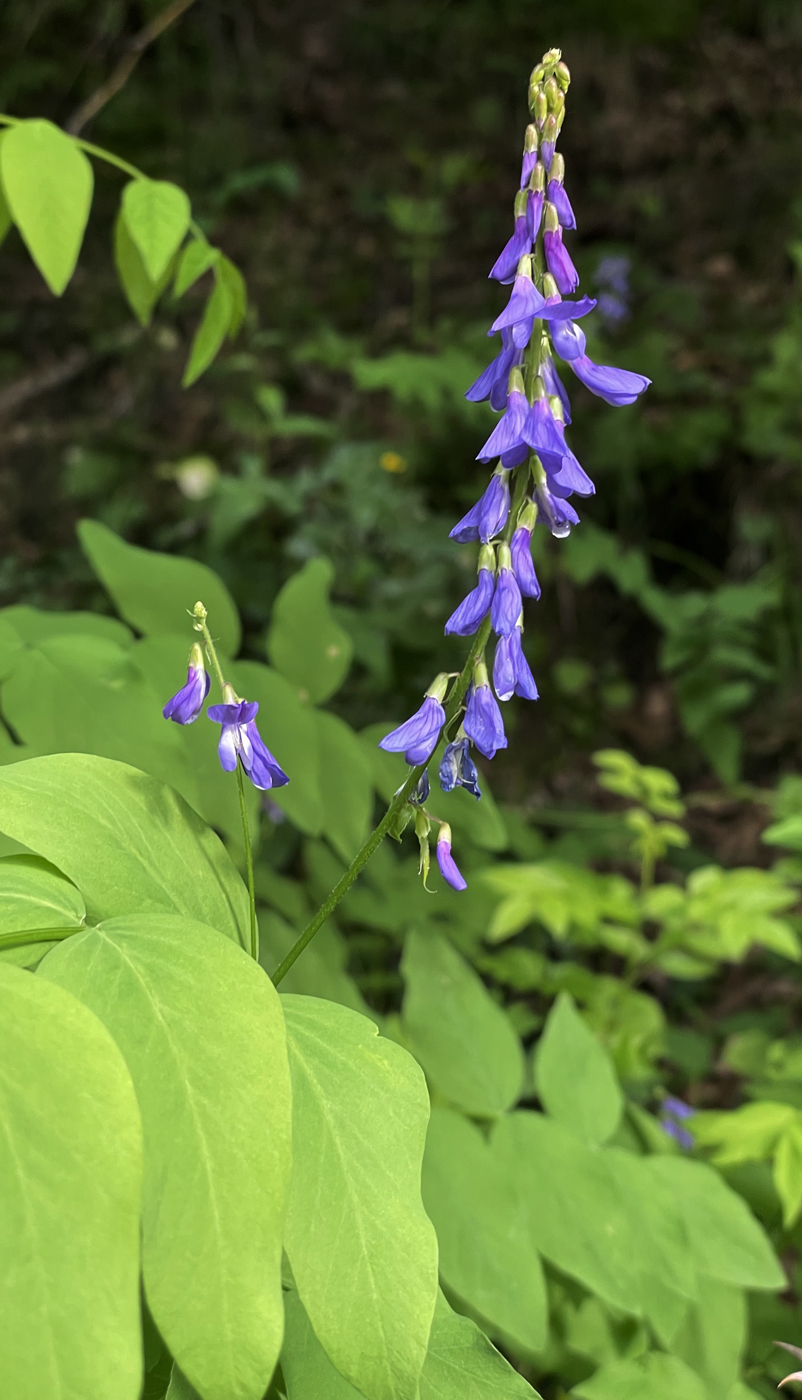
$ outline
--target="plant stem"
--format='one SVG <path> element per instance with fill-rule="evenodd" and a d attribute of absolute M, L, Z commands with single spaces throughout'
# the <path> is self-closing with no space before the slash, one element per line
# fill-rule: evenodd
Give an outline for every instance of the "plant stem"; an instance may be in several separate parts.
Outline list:
<path fill-rule="evenodd" d="M 204 608 L 203 616 L 196 614 L 198 620 L 195 625 L 197 630 L 201 632 L 204 644 L 211 666 L 222 692 L 226 684 L 225 678 L 220 665 L 215 646 L 211 637 L 206 619 L 206 613 Z"/>
<path fill-rule="evenodd" d="M 389 831 L 397 814 L 406 803 L 427 765 L 423 763 L 412 769 L 403 785 L 394 796 L 385 814 L 339 881 L 272 975 L 272 981 L 277 987 L 348 891 Z M 456 681 L 446 706 L 446 720 L 441 733 L 445 733 L 459 712 L 470 681 L 475 659 L 484 650 L 490 631 L 490 620 L 488 616 L 474 638 L 465 664 Z"/>
<path fill-rule="evenodd" d="M 0 935 L 0 951 L 50 941 L 61 941 L 74 934 L 85 931 L 83 926 L 79 927 L 43 929 L 7 933 Z"/>
<path fill-rule="evenodd" d="M 238 761 L 236 769 L 240 809 L 245 850 L 250 911 L 250 951 L 253 959 L 258 962 L 258 929 L 255 904 L 255 893 L 251 844 L 246 807 L 241 763 Z"/>

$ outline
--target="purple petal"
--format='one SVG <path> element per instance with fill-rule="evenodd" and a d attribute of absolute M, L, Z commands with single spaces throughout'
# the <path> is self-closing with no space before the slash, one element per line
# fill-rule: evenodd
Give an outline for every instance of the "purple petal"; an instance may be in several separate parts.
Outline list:
<path fill-rule="evenodd" d="M 477 585 L 458 606 L 445 625 L 445 633 L 466 636 L 474 633 L 486 615 L 493 599 L 494 587 L 493 577 L 489 570 L 482 568 L 479 572 Z"/>
<path fill-rule="evenodd" d="M 547 230 L 544 236 L 544 246 L 548 270 L 553 276 L 559 290 L 564 295 L 569 295 L 577 288 L 579 281 L 579 277 L 568 252 L 565 248 L 562 241 L 562 231 L 559 229 L 554 232 Z"/>
<path fill-rule="evenodd" d="M 548 397 L 557 396 L 562 404 L 565 423 L 569 426 L 572 420 L 569 401 L 567 393 L 554 366 L 551 356 L 547 356 L 542 362 L 540 368 L 540 375 L 543 380 Z"/>
<path fill-rule="evenodd" d="M 198 669 L 190 665 L 187 672 L 187 680 L 184 686 L 168 701 L 163 710 L 163 717 L 183 725 L 194 723 L 201 711 L 210 687 L 210 678 L 205 669 Z"/>
<path fill-rule="evenodd" d="M 499 573 L 492 602 L 491 619 L 493 630 L 499 636 L 508 635 L 515 630 L 522 606 L 521 592 L 514 574 L 510 569 L 502 568 Z"/>
<path fill-rule="evenodd" d="M 651 380 L 637 373 L 612 367 L 596 365 L 588 356 L 583 355 L 570 361 L 571 367 L 579 379 L 595 394 L 613 406 L 629 406 L 651 385 Z"/>
<path fill-rule="evenodd" d="M 572 230 L 576 228 L 576 219 L 568 196 L 562 184 L 553 180 L 548 183 L 547 199 L 556 207 L 559 222 L 563 229 L 568 229 Z"/>
<path fill-rule="evenodd" d="M 467 888 L 467 883 L 457 867 L 452 855 L 450 843 L 438 839 L 437 846 L 437 858 L 440 871 L 444 879 L 456 890 L 461 891 Z"/>
<path fill-rule="evenodd" d="M 504 528 L 509 515 L 510 503 L 509 481 L 507 475 L 494 474 L 480 502 L 479 537 L 483 543 L 487 543 Z"/>
<path fill-rule="evenodd" d="M 262 791 L 288 784 L 289 779 L 266 746 L 255 723 L 252 721 L 245 726 L 251 747 L 250 765 L 243 764 L 253 785 Z"/>
<path fill-rule="evenodd" d="M 570 533 L 574 525 L 580 523 L 578 515 L 568 501 L 557 497 L 544 485 L 539 485 L 534 492 L 539 510 L 539 516 L 548 526 L 553 536 L 557 538 L 566 538 Z"/>
<path fill-rule="evenodd" d="M 473 741 L 478 750 L 488 759 L 492 759 L 498 750 L 507 746 L 501 713 L 488 685 L 472 686 L 463 725 L 465 732 Z"/>
<path fill-rule="evenodd" d="M 551 166 L 554 154 L 555 141 L 544 140 L 541 145 L 540 152 L 540 157 L 545 168 L 548 172 Z"/>
<path fill-rule="evenodd" d="M 238 742 L 238 733 L 237 726 L 224 723 L 218 745 L 218 752 L 219 760 L 223 769 L 228 772 L 233 772 L 237 766 Z"/>
<path fill-rule="evenodd" d="M 510 639 L 512 648 L 513 662 L 515 670 L 515 693 L 520 697 L 535 701 L 540 697 L 530 668 L 522 650 L 521 635 L 521 628 L 517 628 L 515 632 Z"/>
<path fill-rule="evenodd" d="M 506 308 L 492 324 L 490 335 L 506 326 L 530 319 L 538 314 L 545 304 L 545 300 L 538 291 L 529 277 L 516 276 L 512 293 Z"/>
<path fill-rule="evenodd" d="M 514 571 L 522 595 L 539 599 L 541 595 L 541 590 L 535 571 L 531 553 L 531 532 L 520 526 L 514 531 L 511 542 L 511 553 Z"/>
<path fill-rule="evenodd" d="M 493 685 L 498 699 L 506 702 L 514 695 L 516 680 L 515 667 L 512 654 L 512 635 L 506 635 L 499 638 L 495 649 L 493 669 Z"/>
<path fill-rule="evenodd" d="M 552 323 L 551 331 L 554 348 L 563 360 L 571 361 L 585 354 L 586 338 L 581 328 L 572 321 L 557 322 Z"/>
<path fill-rule="evenodd" d="M 526 188 L 533 170 L 537 162 L 538 157 L 536 149 L 531 151 L 524 151 L 522 165 L 520 187 L 522 189 Z"/>
<path fill-rule="evenodd" d="M 474 505 L 449 533 L 449 537 L 460 543 L 479 541 L 479 523 L 481 515 L 483 498 Z"/>
<path fill-rule="evenodd" d="M 518 357 L 510 328 L 506 328 L 502 333 L 502 349 L 499 354 L 484 371 L 465 394 L 466 399 L 472 402 L 480 402 L 491 396 L 494 388 L 498 383 L 501 387 L 501 402 L 493 407 L 503 408 L 506 402 L 507 383 L 509 371 Z"/>
<path fill-rule="evenodd" d="M 539 313 L 540 318 L 551 323 L 571 319 L 576 320 L 590 313 L 598 305 L 595 298 L 584 296 L 577 301 L 563 301 L 558 297 L 547 300 L 546 304 Z"/>
<path fill-rule="evenodd" d="M 522 440 L 522 430 L 529 412 L 529 405 L 525 394 L 515 390 L 507 397 L 507 410 L 476 457 L 479 461 L 487 461 L 497 458 L 503 453 L 518 447 Z"/>
<path fill-rule="evenodd" d="M 259 703 L 242 701 L 235 704 L 217 704 L 209 707 L 207 714 L 209 718 L 215 722 L 231 725 L 247 723 L 254 719 L 259 709 Z"/>
<path fill-rule="evenodd" d="M 541 454 L 550 454 L 561 458 L 566 450 L 564 441 L 560 436 L 547 399 L 543 397 L 535 400 L 531 407 L 522 431 L 523 440 L 535 451 Z"/>
<path fill-rule="evenodd" d="M 388 752 L 400 752 L 421 753 L 421 757 L 407 758 L 408 762 L 416 763 L 423 762 L 430 756 L 436 745 L 442 727 L 445 722 L 445 712 L 442 705 L 432 696 L 427 696 L 418 711 L 409 719 L 382 739 L 379 743 L 379 747 Z"/>
<path fill-rule="evenodd" d="M 534 235 L 530 232 L 528 212 L 515 219 L 514 231 L 492 268 L 489 277 L 505 284 L 514 280 L 520 258 L 530 251 Z"/>
<path fill-rule="evenodd" d="M 530 191 L 528 195 L 526 213 L 527 229 L 530 236 L 530 247 L 536 237 L 540 227 L 544 204 L 544 196 L 542 191 Z"/>

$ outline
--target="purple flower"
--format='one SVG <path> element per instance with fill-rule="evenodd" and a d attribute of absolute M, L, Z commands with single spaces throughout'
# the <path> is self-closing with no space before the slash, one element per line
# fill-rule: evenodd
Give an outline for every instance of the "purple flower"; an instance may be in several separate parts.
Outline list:
<path fill-rule="evenodd" d="M 477 455 L 477 460 L 489 461 L 519 448 L 523 442 L 523 428 L 530 410 L 529 403 L 523 388 L 523 380 L 520 370 L 514 368 L 510 374 L 510 389 L 507 399 L 507 409 L 504 415 L 496 425 L 488 439 Z"/>
<path fill-rule="evenodd" d="M 521 273 L 515 277 L 512 294 L 506 308 L 495 320 L 489 333 L 491 335 L 507 326 L 515 327 L 519 322 L 527 323 L 542 310 L 545 300 L 535 287 L 530 275 Z"/>
<path fill-rule="evenodd" d="M 442 791 L 451 792 L 456 787 L 463 787 L 478 799 L 482 796 L 478 784 L 478 773 L 475 765 L 469 754 L 469 741 L 466 736 L 446 745 L 439 768 L 439 780 Z"/>
<path fill-rule="evenodd" d="M 584 355 L 586 344 L 586 337 L 581 328 L 574 321 L 555 322 L 552 326 L 552 338 L 555 349 L 562 359 L 570 362 Z"/>
<path fill-rule="evenodd" d="M 651 380 L 641 374 L 613 367 L 597 365 L 585 355 L 581 355 L 577 358 L 570 360 L 571 367 L 579 379 L 596 395 L 612 406 L 624 406 L 633 404 L 641 393 L 651 384 Z"/>
<path fill-rule="evenodd" d="M 514 694 L 533 701 L 539 698 L 536 684 L 522 650 L 521 640 L 522 628 L 519 624 L 510 635 L 501 637 L 497 643 L 494 657 L 493 680 L 495 690 L 499 700 L 506 701 Z"/>
<path fill-rule="evenodd" d="M 534 519 L 531 526 L 519 519 L 519 523 L 513 534 L 510 548 L 513 569 L 522 595 L 539 599 L 541 595 L 540 585 L 537 579 L 531 554 L 531 542 Z M 531 508 L 533 516 L 535 511 Z"/>
<path fill-rule="evenodd" d="M 450 532 L 450 537 L 460 543 L 464 543 L 481 539 L 485 544 L 503 529 L 508 517 L 510 504 L 509 483 L 506 473 L 502 470 L 494 473 L 489 484 L 480 500 Z"/>
<path fill-rule="evenodd" d="M 530 252 L 534 235 L 531 230 L 528 214 L 528 198 L 524 197 L 524 210 L 520 213 L 515 212 L 514 231 L 489 273 L 489 277 L 505 284 L 513 281 L 521 257 Z"/>
<path fill-rule="evenodd" d="M 604 322 L 614 326 L 627 319 L 629 315 L 629 308 L 626 302 L 614 292 L 601 292 L 598 298 L 598 311 Z"/>
<path fill-rule="evenodd" d="M 506 404 L 509 370 L 521 359 L 521 353 L 513 341 L 511 328 L 507 327 L 502 332 L 502 349 L 499 354 L 484 371 L 465 394 L 466 399 L 473 402 L 479 402 L 489 398 L 492 407 L 498 411 L 504 408 Z"/>
<path fill-rule="evenodd" d="M 597 303 L 595 299 L 584 295 L 577 302 L 569 301 L 563 302 L 558 292 L 547 298 L 545 305 L 538 314 L 540 318 L 551 323 L 572 319 L 576 320 L 588 314 L 596 307 Z"/>
<path fill-rule="evenodd" d="M 529 190 L 526 209 L 527 229 L 533 243 L 540 228 L 544 205 L 544 195 L 542 190 Z"/>
<path fill-rule="evenodd" d="M 619 296 L 625 299 L 629 294 L 629 276 L 631 268 L 631 261 L 629 257 L 618 255 L 609 255 L 601 259 L 597 266 L 594 280 L 598 286 L 609 288 Z"/>
<path fill-rule="evenodd" d="M 488 759 L 492 759 L 499 748 L 507 748 L 507 740 L 505 735 L 501 713 L 490 688 L 484 663 L 478 663 L 475 669 L 475 678 L 469 692 L 467 707 L 463 723 L 464 732 L 473 742 L 478 750 Z"/>
<path fill-rule="evenodd" d="M 202 652 L 199 645 L 195 644 L 192 649 L 188 667 L 186 684 L 164 705 L 163 717 L 183 725 L 194 723 L 201 711 L 210 688 L 210 678 L 204 667 Z"/>
<path fill-rule="evenodd" d="M 542 381 L 538 379 L 535 383 L 535 397 L 522 430 L 522 438 L 530 447 L 540 455 L 545 464 L 551 459 L 547 469 L 555 472 L 559 471 L 561 461 L 567 450 L 564 440 L 560 435 Z"/>
<path fill-rule="evenodd" d="M 218 746 L 218 753 L 221 765 L 225 771 L 232 772 L 236 769 L 238 758 L 254 786 L 261 790 L 267 790 L 287 784 L 289 779 L 265 745 L 255 723 L 255 717 L 259 709 L 259 702 L 249 702 L 228 698 L 226 702 L 209 707 L 208 716 L 211 720 L 222 725 L 221 735 Z M 233 697 L 232 687 L 226 686 L 224 692 Z"/>
<path fill-rule="evenodd" d="M 695 1110 L 683 1101 L 672 1096 L 666 1096 L 663 1101 L 660 1122 L 665 1132 L 675 1140 L 683 1149 L 688 1150 L 692 1148 L 694 1144 L 693 1134 L 683 1125 L 684 1121 L 693 1116 Z"/>
<path fill-rule="evenodd" d="M 482 551 L 477 584 L 452 614 L 445 625 L 445 633 L 463 636 L 473 635 L 486 615 L 493 601 L 494 587 L 494 563 L 492 547 L 485 546 Z"/>
<path fill-rule="evenodd" d="M 512 567 L 511 552 L 508 545 L 502 544 L 499 548 L 499 570 L 492 602 L 491 617 L 493 629 L 498 636 L 506 636 L 514 630 L 522 608 L 521 593 Z"/>
<path fill-rule="evenodd" d="M 545 481 L 535 487 L 535 497 L 539 512 L 538 519 L 542 518 L 555 538 L 566 538 L 575 524 L 580 523 L 578 515 L 568 501 L 553 494 Z"/>
<path fill-rule="evenodd" d="M 430 782 L 427 770 L 425 768 L 414 788 L 407 799 L 409 803 L 415 805 L 424 805 L 430 794 Z"/>
<path fill-rule="evenodd" d="M 537 150 L 538 140 L 537 128 L 531 123 L 526 130 L 520 182 L 520 189 L 523 190 L 527 187 L 538 160 Z"/>
<path fill-rule="evenodd" d="M 559 468 L 550 477 L 549 485 L 554 495 L 565 498 L 574 492 L 585 496 L 595 494 L 595 486 L 565 441 L 565 432 L 563 424 L 555 417 L 555 428 L 563 444 L 563 454 Z M 544 465 L 548 475 L 550 471 L 549 464 L 544 458 Z"/>
<path fill-rule="evenodd" d="M 571 294 L 578 287 L 579 277 L 569 254 L 562 241 L 562 230 L 559 226 L 552 230 L 547 226 L 544 236 L 544 249 L 548 268 L 562 296 Z M 551 205 L 546 208 L 555 207 Z"/>
<path fill-rule="evenodd" d="M 436 747 L 442 727 L 445 723 L 446 717 L 440 698 L 434 695 L 427 694 L 422 705 L 417 712 L 404 723 L 386 736 L 379 743 L 379 747 L 388 752 L 403 752 L 406 762 L 412 766 L 427 762 Z"/>
<path fill-rule="evenodd" d="M 572 230 L 576 228 L 576 219 L 568 196 L 562 184 L 554 179 L 550 179 L 547 189 L 547 199 L 556 208 L 559 221 L 562 228 Z"/>
<path fill-rule="evenodd" d="M 461 891 L 467 888 L 467 884 L 460 872 L 451 854 L 451 829 L 448 823 L 442 823 L 438 834 L 437 845 L 437 859 L 441 874 L 446 881 L 456 890 Z"/>

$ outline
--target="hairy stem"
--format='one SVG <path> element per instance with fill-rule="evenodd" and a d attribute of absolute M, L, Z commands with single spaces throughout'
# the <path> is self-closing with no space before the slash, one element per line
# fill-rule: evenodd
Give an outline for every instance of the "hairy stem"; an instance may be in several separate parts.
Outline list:
<path fill-rule="evenodd" d="M 424 763 L 412 769 L 403 785 L 395 795 L 383 817 L 332 891 L 272 975 L 274 985 L 278 985 L 335 909 L 388 833 L 396 816 L 406 803 L 428 764 Z M 446 720 L 441 733 L 446 733 L 459 712 L 471 679 L 474 660 L 484 650 L 490 631 L 490 620 L 488 616 L 474 638 L 465 664 L 456 681 L 445 707 Z"/>

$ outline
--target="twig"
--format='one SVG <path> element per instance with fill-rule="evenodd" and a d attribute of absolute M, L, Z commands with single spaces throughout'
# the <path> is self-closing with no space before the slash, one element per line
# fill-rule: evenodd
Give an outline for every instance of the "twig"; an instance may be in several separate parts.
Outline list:
<path fill-rule="evenodd" d="M 135 36 L 129 41 L 126 52 L 110 76 L 88 99 L 78 107 L 65 124 L 66 131 L 73 135 L 79 134 L 83 128 L 125 85 L 146 49 L 193 4 L 196 0 L 174 0 Z"/>

